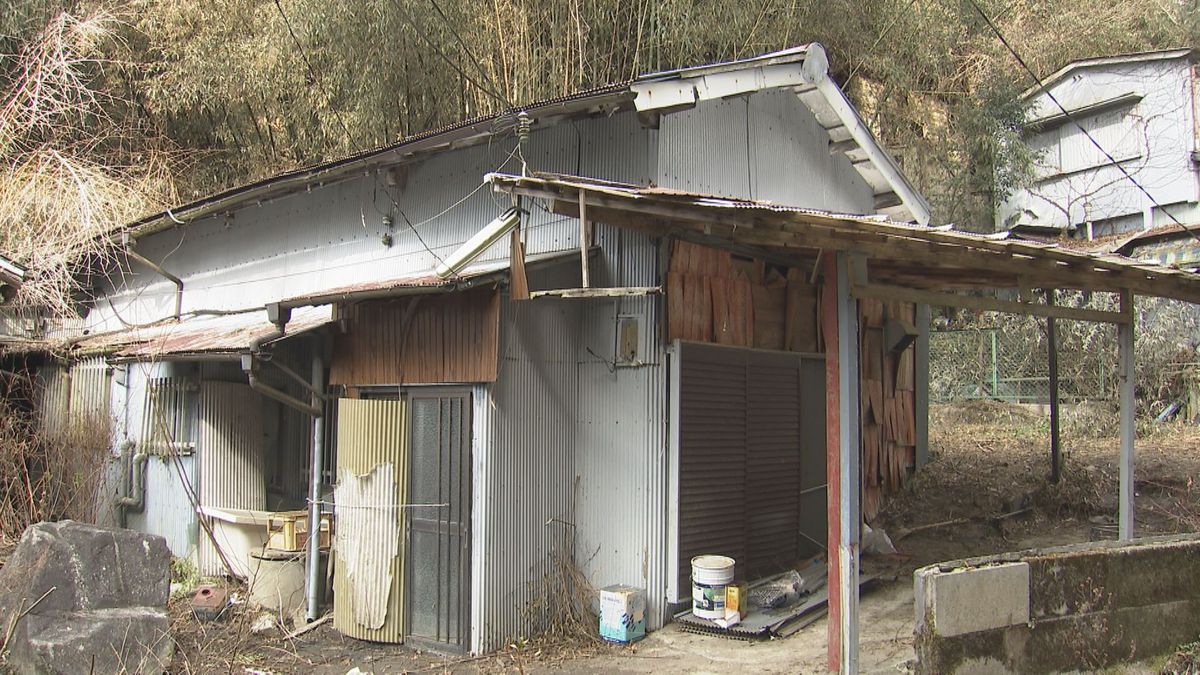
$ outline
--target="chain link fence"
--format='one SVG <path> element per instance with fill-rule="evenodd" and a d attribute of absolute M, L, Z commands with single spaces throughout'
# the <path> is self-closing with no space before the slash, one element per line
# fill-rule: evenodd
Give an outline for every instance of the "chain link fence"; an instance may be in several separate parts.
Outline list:
<path fill-rule="evenodd" d="M 1029 325 L 935 331 L 930 334 L 930 393 L 932 401 L 941 403 L 974 399 L 990 399 L 1016 403 L 1049 403 L 1049 372 L 1048 347 L 1044 327 L 1030 321 Z M 1115 345 L 1106 349 L 1099 345 L 1093 345 L 1103 352 L 1112 351 L 1111 358 L 1084 358 L 1079 344 L 1065 345 L 1060 331 L 1059 358 L 1059 397 L 1064 402 L 1109 400 L 1116 392 L 1116 368 Z"/>

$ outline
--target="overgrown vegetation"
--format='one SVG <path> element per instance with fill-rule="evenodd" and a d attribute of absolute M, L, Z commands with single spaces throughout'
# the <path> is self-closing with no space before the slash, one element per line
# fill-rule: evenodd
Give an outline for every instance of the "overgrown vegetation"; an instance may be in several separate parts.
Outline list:
<path fill-rule="evenodd" d="M 101 499 L 110 447 L 111 420 L 104 416 L 74 418 L 57 430 L 46 430 L 37 425 L 33 416 L 21 410 L 15 401 L 3 397 L 0 401 L 0 539 L 17 540 L 28 526 L 37 522 L 70 519 L 92 523 L 97 522 L 103 504 Z"/>

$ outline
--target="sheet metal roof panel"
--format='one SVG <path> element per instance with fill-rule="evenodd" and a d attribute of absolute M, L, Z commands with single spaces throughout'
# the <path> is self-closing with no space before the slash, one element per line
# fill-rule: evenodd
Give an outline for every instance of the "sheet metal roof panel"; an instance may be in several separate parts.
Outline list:
<path fill-rule="evenodd" d="M 277 328 L 267 320 L 266 310 L 219 316 L 190 316 L 177 321 L 173 319 L 152 325 L 85 337 L 72 342 L 80 353 L 107 353 L 116 357 L 143 360 L 182 354 L 234 354 L 246 351 L 253 340 L 271 335 Z M 288 324 L 285 338 L 317 328 L 333 321 L 332 306 L 307 307 L 295 310 Z"/>
<path fill-rule="evenodd" d="M 1085 68 L 1152 61 L 1176 59 L 1191 55 L 1196 52 L 1191 48 L 1176 48 L 1089 58 L 1072 61 L 1044 78 L 1041 85 L 1034 85 L 1022 92 L 1021 99 L 1027 99 L 1051 87 L 1076 70 Z"/>

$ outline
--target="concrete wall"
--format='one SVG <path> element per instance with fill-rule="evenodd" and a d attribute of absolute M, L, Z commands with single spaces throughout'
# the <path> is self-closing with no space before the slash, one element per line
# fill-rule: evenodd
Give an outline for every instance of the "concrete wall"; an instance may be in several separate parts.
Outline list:
<path fill-rule="evenodd" d="M 1110 542 L 1069 546 L 938 564 L 915 571 L 917 673 L 1019 672 L 1031 673 L 1097 669 L 1160 655 L 1191 641 L 1200 633 L 1200 535 L 1139 540 L 1126 545 Z"/>

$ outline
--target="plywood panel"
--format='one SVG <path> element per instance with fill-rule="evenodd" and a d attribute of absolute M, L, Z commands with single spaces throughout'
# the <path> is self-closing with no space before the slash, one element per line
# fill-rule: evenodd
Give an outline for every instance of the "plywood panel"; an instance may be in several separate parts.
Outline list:
<path fill-rule="evenodd" d="M 361 303 L 351 308 L 347 331 L 337 336 L 331 365 L 330 384 L 353 385 L 384 385 L 492 382 L 497 373 L 499 318 L 499 293 L 494 289 L 480 289 L 466 292 L 405 298 Z"/>

